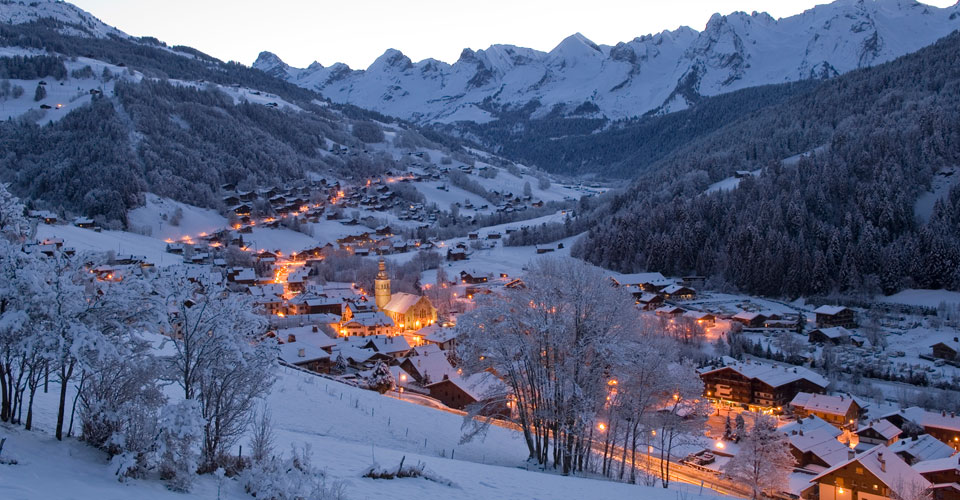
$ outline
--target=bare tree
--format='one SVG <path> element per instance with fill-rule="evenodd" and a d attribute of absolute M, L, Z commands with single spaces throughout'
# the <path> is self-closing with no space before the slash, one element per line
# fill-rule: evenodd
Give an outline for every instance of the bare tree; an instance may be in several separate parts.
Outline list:
<path fill-rule="evenodd" d="M 725 477 L 741 482 L 749 486 L 753 492 L 753 499 L 757 499 L 766 491 L 784 489 L 789 483 L 789 475 L 793 469 L 795 461 L 789 450 L 789 442 L 786 436 L 776 429 L 776 420 L 771 416 L 757 414 L 752 428 L 740 443 L 739 452 L 724 466 L 723 473 Z"/>

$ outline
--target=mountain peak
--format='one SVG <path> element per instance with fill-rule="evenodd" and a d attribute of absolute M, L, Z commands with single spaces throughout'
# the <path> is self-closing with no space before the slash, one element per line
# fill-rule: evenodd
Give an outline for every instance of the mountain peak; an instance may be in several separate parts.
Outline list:
<path fill-rule="evenodd" d="M 413 67 L 412 61 L 400 51 L 396 49 L 390 48 L 385 51 L 384 54 L 377 58 L 367 70 L 378 69 L 384 70 L 389 69 L 403 71 Z"/>
<path fill-rule="evenodd" d="M 20 2 L 4 1 L 0 2 L 0 23 L 7 24 L 22 24 L 34 22 L 43 19 L 53 19 L 78 29 L 63 29 L 64 34 L 101 38 L 115 37 L 128 38 L 127 34 L 115 28 L 104 23 L 90 13 L 72 4 L 58 0 L 36 0 L 28 2 Z"/>

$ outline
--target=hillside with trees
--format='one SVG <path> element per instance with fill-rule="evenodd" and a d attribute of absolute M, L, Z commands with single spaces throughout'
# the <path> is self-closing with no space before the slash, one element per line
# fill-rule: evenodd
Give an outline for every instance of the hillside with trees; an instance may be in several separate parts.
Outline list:
<path fill-rule="evenodd" d="M 850 290 L 891 292 L 906 287 L 957 289 L 960 285 L 960 192 L 957 186 L 935 205 L 927 223 L 914 214 L 914 204 L 920 194 L 930 189 L 933 178 L 960 161 L 960 34 L 956 32 L 928 48 L 875 68 L 852 72 L 706 135 L 650 166 L 650 172 L 595 212 L 598 222 L 575 248 L 575 254 L 599 265 L 622 271 L 648 269 L 673 274 L 694 273 L 717 277 L 717 285 L 727 284 L 751 293 L 792 296 Z M 706 187 L 739 171 L 762 169 L 759 176 L 742 179 L 736 189 L 705 194 Z M 791 163 L 782 160 L 806 151 L 812 153 Z"/>

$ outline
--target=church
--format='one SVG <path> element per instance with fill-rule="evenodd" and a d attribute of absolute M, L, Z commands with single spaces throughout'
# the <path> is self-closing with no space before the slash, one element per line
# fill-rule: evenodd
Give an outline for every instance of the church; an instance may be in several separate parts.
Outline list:
<path fill-rule="evenodd" d="M 406 293 L 391 293 L 391 283 L 386 270 L 385 262 L 381 257 L 379 261 L 379 270 L 375 282 L 375 301 L 379 310 L 392 319 L 399 332 L 415 331 L 426 326 L 434 324 L 437 320 L 437 311 L 427 297 Z"/>

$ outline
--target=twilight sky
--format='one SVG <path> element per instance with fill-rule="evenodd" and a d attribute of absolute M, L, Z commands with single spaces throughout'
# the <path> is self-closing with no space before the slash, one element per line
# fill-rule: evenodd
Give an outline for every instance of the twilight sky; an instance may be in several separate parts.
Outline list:
<path fill-rule="evenodd" d="M 398 49 L 415 61 L 430 57 L 453 63 L 463 48 L 482 49 L 498 42 L 548 51 L 567 36 L 579 31 L 598 44 L 610 44 L 684 25 L 701 31 L 713 13 L 765 11 L 776 18 L 794 15 L 826 0 L 360 0 L 71 0 L 75 4 L 130 35 L 152 35 L 170 44 L 188 45 L 219 58 L 251 64 L 261 50 L 271 50 L 292 66 L 303 67 L 315 60 L 326 66 L 339 61 L 362 70 L 389 48 Z M 928 4 L 946 8 L 957 0 L 923 0 Z"/>

